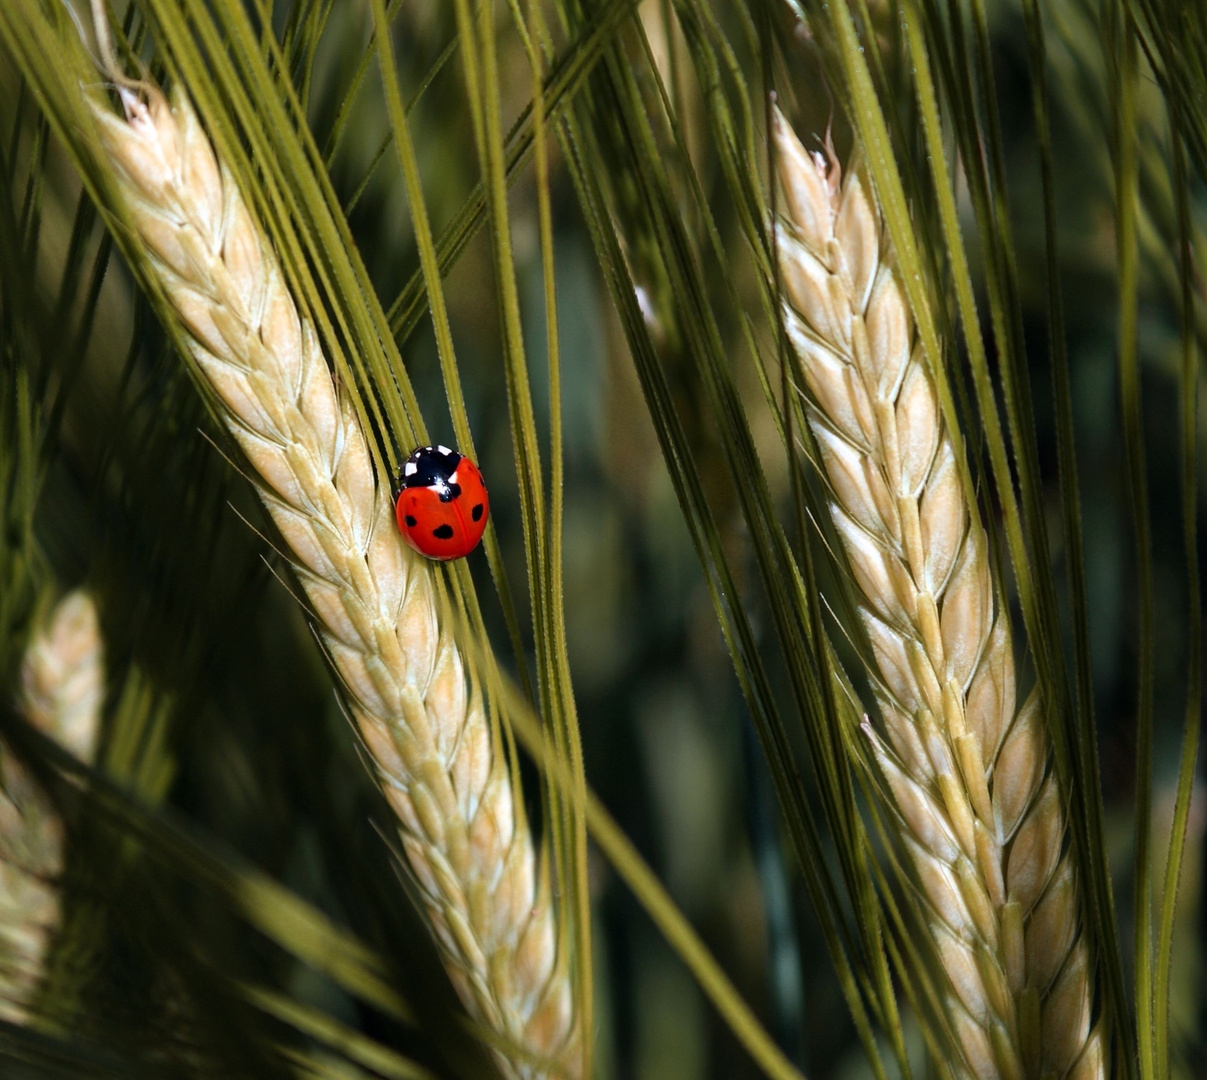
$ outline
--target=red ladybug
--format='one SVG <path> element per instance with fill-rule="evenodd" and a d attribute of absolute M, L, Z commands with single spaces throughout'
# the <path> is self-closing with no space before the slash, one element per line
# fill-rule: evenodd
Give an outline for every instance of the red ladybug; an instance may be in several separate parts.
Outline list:
<path fill-rule="evenodd" d="M 400 489 L 395 508 L 397 523 L 406 544 L 425 557 L 442 561 L 464 557 L 477 546 L 484 532 L 489 512 L 489 498 L 481 473 L 471 460 L 444 446 L 426 446 L 415 449 L 404 464 L 399 480 Z"/>

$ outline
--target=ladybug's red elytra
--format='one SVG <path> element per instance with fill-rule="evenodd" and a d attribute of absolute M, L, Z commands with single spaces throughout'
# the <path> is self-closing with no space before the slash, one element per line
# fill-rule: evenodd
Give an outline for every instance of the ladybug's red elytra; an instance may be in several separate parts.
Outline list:
<path fill-rule="evenodd" d="M 444 446 L 423 446 L 414 450 L 403 465 L 395 509 L 397 523 L 406 544 L 427 558 L 444 561 L 463 557 L 471 552 L 481 540 L 489 515 L 489 498 L 481 473 L 470 459 Z"/>

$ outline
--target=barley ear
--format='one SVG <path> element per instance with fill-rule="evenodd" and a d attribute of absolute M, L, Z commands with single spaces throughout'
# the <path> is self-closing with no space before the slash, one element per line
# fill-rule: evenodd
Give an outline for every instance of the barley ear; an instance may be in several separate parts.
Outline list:
<path fill-rule="evenodd" d="M 49 946 L 61 922 L 59 879 L 63 869 L 65 827 L 52 801 L 5 744 L 0 741 L 0 1018 L 16 1023 L 28 1022 L 33 1001 L 43 980 Z M 94 756 L 104 691 L 103 651 L 95 606 L 87 593 L 75 592 L 63 598 L 37 630 L 23 657 L 18 707 L 30 723 L 88 764 Z"/>
<path fill-rule="evenodd" d="M 830 493 L 832 517 L 846 554 L 874 661 L 870 670 L 884 727 L 869 736 L 914 873 L 938 964 L 946 974 L 945 996 L 951 1033 L 963 1059 L 963 1075 L 979 1080 L 1106 1077 L 1105 1042 L 1090 1030 L 1094 975 L 1081 931 L 1078 899 L 1059 789 L 1052 769 L 1042 704 L 1035 694 L 1016 710 L 1014 661 L 1009 628 L 978 508 L 966 501 L 965 458 L 959 435 L 946 427 L 930 370 L 921 349 L 872 189 L 857 167 L 844 176 L 822 154 L 808 154 L 777 109 L 773 120 L 778 167 L 787 215 L 774 224 L 784 291 L 782 314 L 800 375 L 807 417 Z"/>
<path fill-rule="evenodd" d="M 211 146 L 187 97 L 178 90 L 171 105 L 156 87 L 144 86 L 140 95 L 123 89 L 124 119 L 96 100 L 92 109 L 128 214 L 157 280 L 181 323 L 196 370 L 216 394 L 219 415 L 248 459 L 262 500 L 281 534 L 385 796 L 396 814 L 402 846 L 453 983 L 471 1015 L 501 1036 L 496 1057 L 507 1076 L 578 1076 L 581 1051 L 565 957 L 560 957 L 550 889 L 542 887 L 535 848 L 483 704 L 437 604 L 432 567 L 404 546 L 393 521 L 388 478 L 376 476 L 367 442 L 350 405 L 339 396 L 311 322 L 298 310 L 270 242 Z"/>

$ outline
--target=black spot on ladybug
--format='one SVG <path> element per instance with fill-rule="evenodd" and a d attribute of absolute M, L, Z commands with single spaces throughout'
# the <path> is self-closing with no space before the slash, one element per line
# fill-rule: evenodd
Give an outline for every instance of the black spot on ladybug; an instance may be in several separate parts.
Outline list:
<path fill-rule="evenodd" d="M 413 527 L 417 525 L 417 519 L 413 516 L 408 513 L 405 517 L 406 526 Z"/>
<path fill-rule="evenodd" d="M 482 518 L 484 508 L 482 503 L 478 503 L 473 507 L 471 517 L 476 522 Z"/>
<path fill-rule="evenodd" d="M 448 524 L 444 524 L 433 530 L 433 534 L 436 538 L 444 540 L 451 539 L 454 532 L 452 526 Z"/>
<path fill-rule="evenodd" d="M 456 483 L 449 483 L 437 488 L 441 502 L 448 502 L 460 496 L 462 492 L 461 486 Z"/>

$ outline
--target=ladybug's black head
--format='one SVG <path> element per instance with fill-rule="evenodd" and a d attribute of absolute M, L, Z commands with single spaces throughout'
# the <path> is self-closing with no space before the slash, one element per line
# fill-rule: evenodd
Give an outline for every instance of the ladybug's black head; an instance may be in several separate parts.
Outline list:
<path fill-rule="evenodd" d="M 405 462 L 400 480 L 402 487 L 430 487 L 435 489 L 443 502 L 449 502 L 461 493 L 460 485 L 449 482 L 461 460 L 461 455 L 443 446 L 424 446 L 416 449 Z"/>

